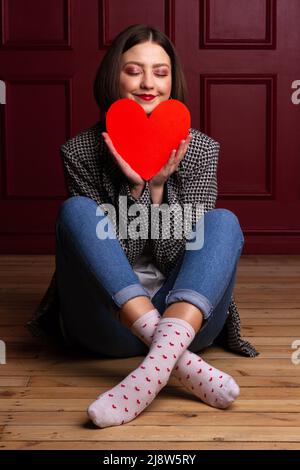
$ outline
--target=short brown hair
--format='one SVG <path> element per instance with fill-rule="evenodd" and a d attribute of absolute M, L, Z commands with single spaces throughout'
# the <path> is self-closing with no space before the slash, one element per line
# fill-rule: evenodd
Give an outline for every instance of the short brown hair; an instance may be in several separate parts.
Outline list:
<path fill-rule="evenodd" d="M 102 112 L 106 112 L 114 101 L 121 98 L 119 92 L 119 83 L 120 73 L 121 55 L 129 49 L 137 44 L 150 41 L 159 45 L 163 48 L 170 57 L 172 72 L 172 82 L 171 97 L 185 103 L 185 98 L 187 91 L 186 82 L 181 65 L 175 49 L 172 43 L 164 33 L 157 29 L 149 25 L 139 24 L 134 24 L 122 31 L 117 35 L 108 49 L 99 66 L 94 82 L 94 96 L 97 104 Z"/>

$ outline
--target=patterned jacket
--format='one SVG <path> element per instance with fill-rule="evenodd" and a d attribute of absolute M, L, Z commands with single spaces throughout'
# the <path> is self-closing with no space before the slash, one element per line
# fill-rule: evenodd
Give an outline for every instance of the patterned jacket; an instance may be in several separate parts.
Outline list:
<path fill-rule="evenodd" d="M 176 204 L 170 226 L 170 236 L 162 238 L 161 224 L 156 225 L 160 237 L 155 238 L 150 237 L 149 242 L 155 263 L 160 271 L 167 277 L 175 265 L 178 258 L 185 248 L 186 239 L 184 229 L 181 233 L 181 238 L 174 237 L 174 229 L 181 221 L 182 211 L 178 209 L 183 204 L 190 204 L 191 210 L 192 223 L 194 224 L 199 216 L 195 206 L 200 204 L 204 213 L 214 208 L 217 196 L 217 182 L 216 178 L 219 149 L 219 143 L 198 130 L 191 128 L 190 132 L 193 136 L 185 156 L 181 161 L 176 171 L 168 179 L 165 185 L 163 203 Z M 117 221 L 119 212 L 121 217 L 127 219 L 127 226 L 136 216 L 128 214 L 130 205 L 138 203 L 144 206 L 150 213 L 151 200 L 148 182 L 146 182 L 142 195 L 137 199 L 133 198 L 126 178 L 111 155 L 101 134 L 105 129 L 105 119 L 69 140 L 60 148 L 66 184 L 69 196 L 82 195 L 89 197 L 105 207 L 105 203 L 113 204 L 116 209 Z M 59 324 L 59 299 L 54 271 L 51 282 L 40 304 L 36 310 L 33 317 L 26 325 L 33 335 L 42 335 L 60 331 Z M 239 312 L 232 296 L 227 315 L 227 319 L 223 328 L 215 342 L 237 353 L 247 356 L 255 356 L 259 354 L 252 345 L 241 337 Z M 144 236 L 136 239 L 120 237 L 117 226 L 117 237 L 132 267 L 137 258 L 142 252 L 148 240 Z M 127 210 L 123 209 L 123 205 L 119 205 L 119 196 L 124 196 L 127 203 Z"/>

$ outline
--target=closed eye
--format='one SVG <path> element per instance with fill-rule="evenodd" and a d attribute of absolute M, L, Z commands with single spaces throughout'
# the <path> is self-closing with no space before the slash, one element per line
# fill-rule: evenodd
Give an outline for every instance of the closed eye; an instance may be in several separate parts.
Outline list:
<path fill-rule="evenodd" d="M 131 75 L 135 76 L 140 74 L 140 72 L 135 73 L 131 72 L 128 72 L 129 75 Z M 161 77 L 167 76 L 167 74 L 161 74 L 157 73 L 154 75 Z"/>

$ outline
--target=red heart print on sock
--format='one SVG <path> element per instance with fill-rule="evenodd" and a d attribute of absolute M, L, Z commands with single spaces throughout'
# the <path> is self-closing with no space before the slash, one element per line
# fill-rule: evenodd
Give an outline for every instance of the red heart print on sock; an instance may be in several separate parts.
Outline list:
<path fill-rule="evenodd" d="M 163 101 L 154 109 L 149 118 L 142 106 L 135 101 L 128 98 L 123 98 L 114 102 L 107 111 L 106 118 L 106 125 L 107 131 L 117 151 L 122 157 L 143 179 L 148 180 L 152 178 L 170 158 L 171 151 L 178 148 L 181 140 L 187 137 L 191 123 L 191 118 L 189 110 L 183 103 L 178 100 L 172 99 Z"/>

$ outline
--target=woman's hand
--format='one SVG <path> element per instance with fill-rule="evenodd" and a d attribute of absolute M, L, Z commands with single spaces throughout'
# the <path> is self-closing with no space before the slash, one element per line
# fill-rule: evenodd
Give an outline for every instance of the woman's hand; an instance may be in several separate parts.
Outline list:
<path fill-rule="evenodd" d="M 175 172 L 180 162 L 184 157 L 187 150 L 188 146 L 191 141 L 193 136 L 189 134 L 186 139 L 181 141 L 177 150 L 173 150 L 167 163 L 162 167 L 160 171 L 149 180 L 149 187 L 163 187 L 169 176 L 174 172 Z M 145 180 L 137 173 L 133 170 L 130 166 L 119 154 L 116 150 L 109 136 L 106 132 L 103 132 L 102 135 L 111 153 L 115 159 L 121 170 L 125 175 L 129 181 L 130 185 L 134 188 L 144 188 Z"/>
<path fill-rule="evenodd" d="M 127 178 L 132 188 L 144 188 L 145 184 L 145 180 L 137 173 L 133 170 L 129 164 L 122 158 L 116 150 L 109 136 L 106 132 L 103 132 L 102 135 L 111 153 L 115 159 L 121 170 Z"/>
<path fill-rule="evenodd" d="M 173 150 L 168 161 L 160 170 L 160 171 L 149 180 L 149 187 L 163 187 L 165 183 L 171 174 L 175 172 L 180 162 L 184 157 L 186 153 L 189 144 L 193 138 L 192 134 L 188 134 L 187 139 L 181 141 L 177 150 L 173 149 Z"/>

